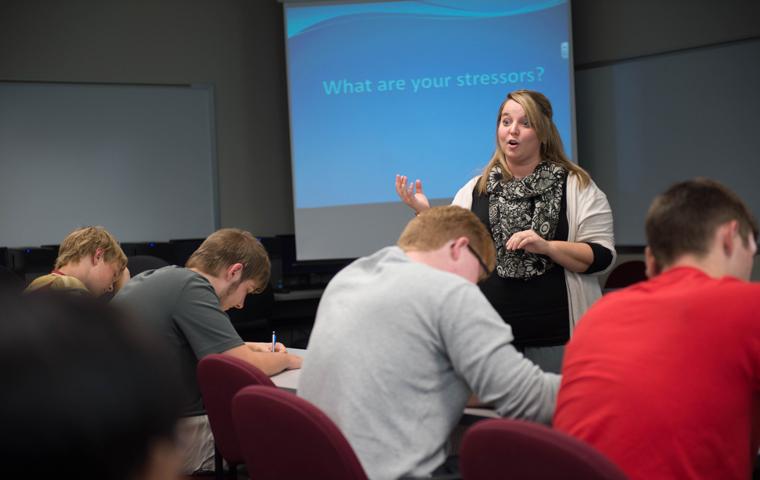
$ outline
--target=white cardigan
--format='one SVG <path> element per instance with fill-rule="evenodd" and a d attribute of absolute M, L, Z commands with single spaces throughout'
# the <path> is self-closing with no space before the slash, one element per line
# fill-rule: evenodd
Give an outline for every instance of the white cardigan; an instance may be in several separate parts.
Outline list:
<path fill-rule="evenodd" d="M 579 319 L 592 304 L 601 297 L 601 290 L 597 276 L 605 273 L 614 266 L 616 255 L 614 246 L 613 221 L 611 209 L 605 194 L 591 181 L 587 187 L 581 190 L 577 174 L 568 174 L 566 196 L 568 228 L 568 242 L 590 242 L 597 243 L 611 251 L 613 255 L 612 262 L 605 270 L 591 274 L 581 274 L 565 269 L 571 334 Z M 472 210 L 472 194 L 480 175 L 472 179 L 459 190 L 451 204 Z"/>

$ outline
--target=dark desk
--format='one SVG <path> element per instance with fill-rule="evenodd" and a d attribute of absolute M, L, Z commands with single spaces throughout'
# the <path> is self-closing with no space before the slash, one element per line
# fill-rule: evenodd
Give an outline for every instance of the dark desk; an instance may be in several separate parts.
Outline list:
<path fill-rule="evenodd" d="M 304 290 L 293 290 L 286 292 L 274 292 L 274 298 L 275 302 L 288 302 L 304 300 L 319 300 L 325 289 L 306 289 Z"/>
<path fill-rule="evenodd" d="M 306 290 L 293 290 L 286 293 L 275 293 L 273 310 L 270 318 L 272 329 L 276 330 L 278 335 L 288 347 L 305 348 L 314 323 L 319 302 L 324 289 L 308 289 Z"/>
<path fill-rule="evenodd" d="M 228 313 L 234 326 L 242 338 L 247 341 L 270 341 L 273 329 L 277 332 L 278 340 L 290 347 L 306 347 L 323 289 L 295 290 L 287 292 L 274 292 L 273 288 L 269 287 L 260 294 L 247 296 L 243 309 L 239 310 L 232 309 Z"/>

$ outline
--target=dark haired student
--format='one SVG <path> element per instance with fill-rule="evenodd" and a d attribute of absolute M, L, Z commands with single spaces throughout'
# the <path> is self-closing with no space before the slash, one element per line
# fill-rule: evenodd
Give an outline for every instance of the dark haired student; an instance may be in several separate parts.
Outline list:
<path fill-rule="evenodd" d="M 760 285 L 748 282 L 757 248 L 758 224 L 738 195 L 716 182 L 703 178 L 676 184 L 655 199 L 646 217 L 646 261 L 649 280 L 605 296 L 585 314 L 567 348 L 554 426 L 593 445 L 621 467 L 633 479 L 748 479 L 760 444 Z"/>

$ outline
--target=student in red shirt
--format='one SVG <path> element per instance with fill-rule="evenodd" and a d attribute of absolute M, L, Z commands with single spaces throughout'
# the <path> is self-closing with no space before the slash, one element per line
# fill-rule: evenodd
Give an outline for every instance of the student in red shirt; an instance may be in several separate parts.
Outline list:
<path fill-rule="evenodd" d="M 554 422 L 555 428 L 586 441 L 619 465 L 633 479 L 749 479 L 760 442 L 760 285 L 748 282 L 757 245 L 758 224 L 740 198 L 721 184 L 707 179 L 696 179 L 674 185 L 654 200 L 646 219 L 647 248 L 645 254 L 649 280 L 605 296 L 586 313 L 567 347 Z"/>

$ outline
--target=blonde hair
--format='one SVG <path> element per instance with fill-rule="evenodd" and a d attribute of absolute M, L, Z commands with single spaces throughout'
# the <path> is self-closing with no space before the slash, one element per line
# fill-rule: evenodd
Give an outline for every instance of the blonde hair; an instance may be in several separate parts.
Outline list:
<path fill-rule="evenodd" d="M 405 252 L 412 251 L 432 251 L 441 247 L 451 240 L 461 237 L 468 238 L 470 246 L 478 253 L 490 272 L 495 268 L 496 258 L 496 253 L 492 237 L 486 228 L 474 213 L 458 206 L 449 205 L 430 208 L 421 213 L 409 222 L 401 234 L 397 243 Z"/>
<path fill-rule="evenodd" d="M 221 275 L 226 268 L 237 263 L 243 264 L 241 280 L 253 280 L 256 285 L 256 293 L 263 291 L 269 281 L 270 273 L 270 262 L 267 252 L 258 240 L 249 232 L 240 229 L 226 228 L 217 231 L 210 235 L 190 257 L 186 263 L 186 268 L 195 268 L 205 273 L 216 276 Z"/>
<path fill-rule="evenodd" d="M 55 263 L 55 269 L 59 269 L 62 267 L 71 263 L 77 263 L 85 258 L 95 255 L 99 248 L 103 253 L 104 262 L 111 264 L 116 264 L 120 273 L 127 266 L 127 258 L 117 241 L 109 232 L 102 227 L 98 226 L 88 226 L 73 231 L 64 239 L 59 248 L 58 256 Z"/>
<path fill-rule="evenodd" d="M 513 177 L 509 169 L 504 153 L 499 145 L 498 132 L 503 108 L 508 101 L 512 100 L 521 105 L 527 115 L 530 127 L 535 131 L 540 144 L 540 154 L 543 161 L 559 165 L 569 172 L 578 176 L 581 188 L 585 188 L 590 182 L 590 177 L 586 171 L 568 159 L 564 151 L 561 137 L 552 119 L 553 113 L 551 104 L 547 97 L 539 92 L 528 90 L 517 90 L 509 93 L 498 109 L 496 124 L 496 148 L 492 157 L 484 169 L 476 187 L 479 194 L 485 193 L 490 172 L 497 165 L 501 168 L 505 181 Z"/>

